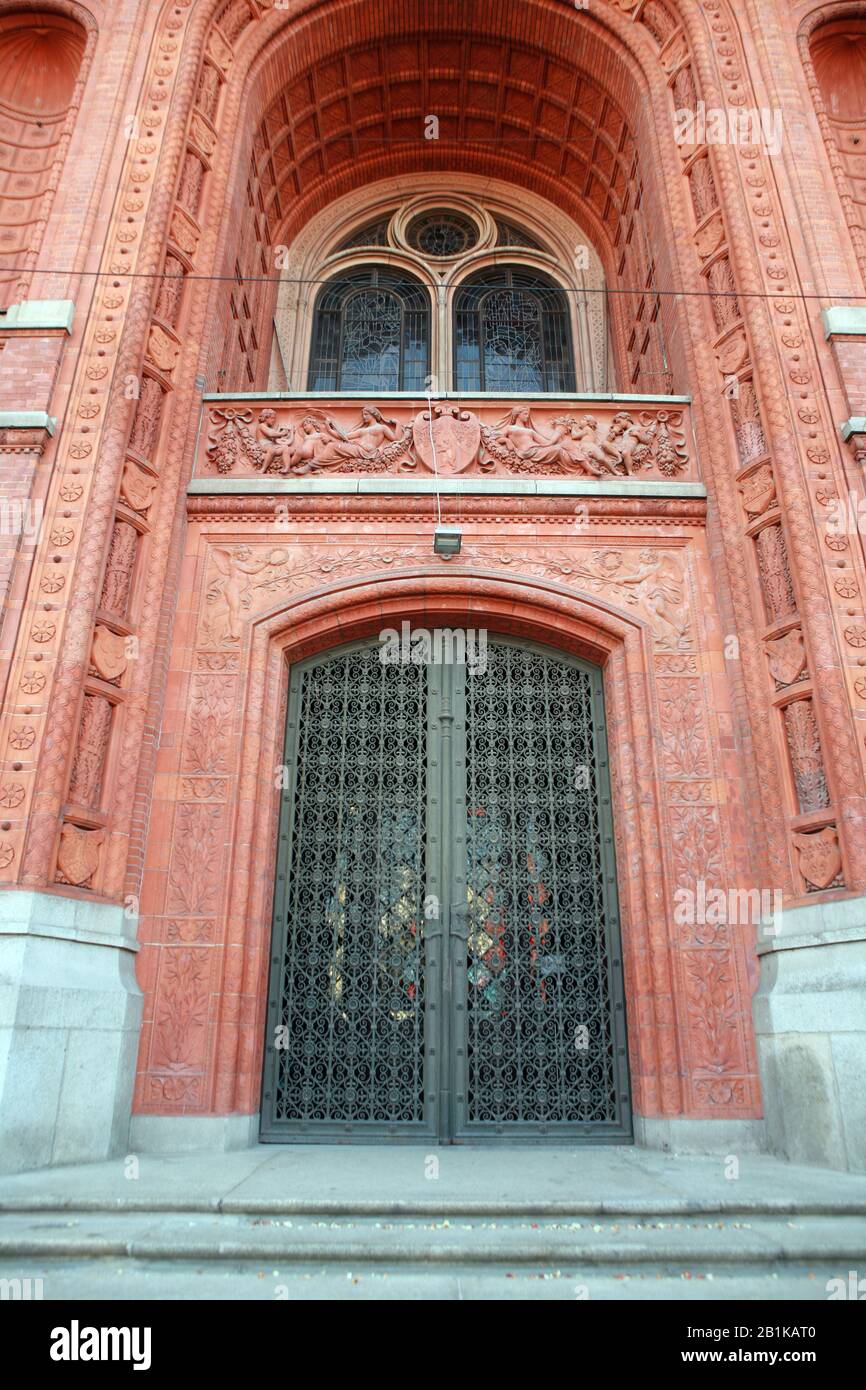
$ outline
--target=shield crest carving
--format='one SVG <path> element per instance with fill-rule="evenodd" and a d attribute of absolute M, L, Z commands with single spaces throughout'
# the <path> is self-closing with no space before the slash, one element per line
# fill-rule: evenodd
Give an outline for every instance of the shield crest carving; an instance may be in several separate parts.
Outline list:
<path fill-rule="evenodd" d="M 415 418 L 412 429 L 414 446 L 418 456 L 429 470 L 443 476 L 449 476 L 465 471 L 477 458 L 481 440 L 480 422 L 475 415 L 456 406 L 438 403 L 429 410 L 420 412 Z"/>
<path fill-rule="evenodd" d="M 800 868 L 803 875 L 810 884 L 819 889 L 828 887 L 840 871 L 842 862 L 837 833 L 833 826 L 828 826 L 817 832 L 795 834 L 793 840 L 798 851 Z"/>
<path fill-rule="evenodd" d="M 793 629 L 779 638 L 765 642 L 765 649 L 771 674 L 776 681 L 783 685 L 791 684 L 800 677 L 806 664 L 806 656 L 802 632 L 798 629 Z"/>
<path fill-rule="evenodd" d="M 122 635 L 115 634 L 103 626 L 97 626 L 93 637 L 91 657 L 94 669 L 105 680 L 115 680 L 125 672 L 128 664 L 126 645 L 127 639 Z"/>
<path fill-rule="evenodd" d="M 91 831 L 82 829 L 70 823 L 65 823 L 62 828 L 60 845 L 58 852 L 58 865 L 63 875 L 70 884 L 81 886 L 90 879 L 98 866 L 100 850 L 105 835 L 102 829 Z"/>

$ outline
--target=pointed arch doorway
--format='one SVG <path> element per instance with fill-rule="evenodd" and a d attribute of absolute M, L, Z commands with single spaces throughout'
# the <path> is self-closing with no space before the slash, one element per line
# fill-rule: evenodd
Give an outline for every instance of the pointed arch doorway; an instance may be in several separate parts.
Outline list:
<path fill-rule="evenodd" d="M 632 1132 L 602 675 L 599 667 L 530 642 L 490 634 L 460 661 L 438 660 L 385 659 L 381 642 L 356 643 L 301 662 L 291 669 L 263 1076 L 261 1138 L 267 1142 L 629 1142 Z"/>

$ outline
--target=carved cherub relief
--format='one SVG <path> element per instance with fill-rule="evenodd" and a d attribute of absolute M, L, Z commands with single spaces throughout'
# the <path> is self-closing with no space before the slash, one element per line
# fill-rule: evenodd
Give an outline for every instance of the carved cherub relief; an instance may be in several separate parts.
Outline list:
<path fill-rule="evenodd" d="M 679 475 L 688 463 L 682 412 L 646 411 L 637 416 L 621 410 L 606 422 L 589 413 L 578 417 L 567 413 L 539 424 L 530 405 L 516 405 L 496 425 L 484 423 L 473 411 L 439 402 L 405 422 L 385 416 L 378 406 L 366 404 L 356 425 L 349 427 L 327 414 L 310 411 L 301 418 L 280 423 L 275 409 L 263 407 L 254 421 L 252 409 L 223 408 L 212 412 L 207 448 L 209 461 L 219 474 L 246 467 L 263 474 L 304 475 L 320 472 L 377 473 L 423 467 L 447 476 L 477 467 L 483 472 L 625 479 L 644 468 L 668 477 Z"/>

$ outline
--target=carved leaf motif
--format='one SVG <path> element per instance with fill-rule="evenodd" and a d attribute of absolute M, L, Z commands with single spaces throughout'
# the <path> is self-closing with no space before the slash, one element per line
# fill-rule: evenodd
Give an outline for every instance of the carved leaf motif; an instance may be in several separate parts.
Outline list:
<path fill-rule="evenodd" d="M 208 1002 L 210 953 L 206 951 L 185 949 L 166 950 L 160 969 L 159 988 L 159 1011 L 152 1066 L 185 1069 L 202 1063 Z"/>
<path fill-rule="evenodd" d="M 756 537 L 756 545 L 763 590 L 770 620 L 775 621 L 788 617 L 796 611 L 796 601 L 788 561 L 785 540 L 779 523 L 763 527 Z"/>
<path fill-rule="evenodd" d="M 177 810 L 167 906 L 167 911 L 174 914 L 203 916 L 215 911 L 222 877 L 217 832 L 221 816 L 221 807 L 210 805 L 194 805 L 180 803 Z"/>
<path fill-rule="evenodd" d="M 694 1065 L 702 1069 L 723 1072 L 736 1069 L 739 1064 L 738 1014 L 731 966 L 727 953 L 715 950 L 687 950 L 683 954 L 687 1003 L 691 1027 L 690 1032 Z"/>
<path fill-rule="evenodd" d="M 784 708 L 783 715 L 800 809 L 803 814 L 823 809 L 829 804 L 829 795 L 824 770 L 818 728 L 811 700 L 795 700 Z"/>
<path fill-rule="evenodd" d="M 747 1103 L 748 1095 L 744 1082 L 740 1080 L 727 1079 L 723 1081 L 718 1079 L 700 1078 L 695 1081 L 695 1094 L 697 1099 L 707 1105 L 743 1108 Z"/>
<path fill-rule="evenodd" d="M 721 851 L 721 837 L 717 811 L 714 807 L 694 806 L 671 806 L 670 817 L 673 841 L 673 855 L 677 886 L 695 892 L 698 880 L 703 880 L 708 888 L 722 887 L 724 882 Z"/>
<path fill-rule="evenodd" d="M 184 771 L 199 774 L 219 774 L 227 771 L 228 741 L 235 686 L 234 679 L 211 675 L 203 675 L 194 677 L 190 713 L 185 742 Z"/>
<path fill-rule="evenodd" d="M 108 745 L 112 714 L 112 706 L 104 696 L 93 694 L 85 694 L 82 715 L 69 792 L 69 799 L 84 806 L 94 807 L 99 805 L 103 767 Z"/>
<path fill-rule="evenodd" d="M 707 750 L 707 744 L 699 681 L 670 679 L 659 681 L 659 700 L 662 724 L 662 744 L 665 775 L 669 777 L 707 777 L 711 771 Z"/>

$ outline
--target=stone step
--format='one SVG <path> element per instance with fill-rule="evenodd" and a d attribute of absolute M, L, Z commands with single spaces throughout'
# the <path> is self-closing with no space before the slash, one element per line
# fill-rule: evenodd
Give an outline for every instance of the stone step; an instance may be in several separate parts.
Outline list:
<path fill-rule="evenodd" d="M 264 1197 L 217 1195 L 205 1198 L 190 1194 L 166 1195 L 151 1191 L 141 1197 L 133 1193 L 59 1196 L 56 1192 L 8 1192 L 0 1196 L 0 1219 L 4 1213 L 131 1213 L 215 1214 L 283 1217 L 436 1219 L 467 1218 L 473 1220 L 496 1219 L 551 1220 L 683 1218 L 693 1216 L 719 1216 L 729 1219 L 753 1216 L 791 1216 L 866 1217 L 866 1197 L 858 1194 L 814 1197 L 727 1196 L 683 1197 L 655 1194 L 650 1197 L 615 1197 L 606 1199 L 568 1200 L 544 1199 L 475 1200 L 311 1199 L 269 1195 Z"/>
<path fill-rule="evenodd" d="M 607 1300 L 685 1302 L 751 1301 L 763 1303 L 800 1301 L 827 1302 L 829 1279 L 848 1276 L 834 1264 L 811 1262 L 807 1265 L 786 1264 L 764 1269 L 754 1265 L 702 1269 L 660 1268 L 650 1265 L 618 1269 L 613 1275 L 596 1266 L 503 1267 L 384 1266 L 357 1262 L 319 1266 L 262 1263 L 215 1258 L 201 1261 L 95 1257 L 87 1259 L 15 1260 L 15 1274 L 22 1279 L 43 1279 L 42 1298 L 77 1303 L 88 1300 L 135 1301 L 421 1301 L 602 1301 Z"/>
<path fill-rule="evenodd" d="M 766 1271 L 791 1263 L 833 1265 L 838 1275 L 862 1265 L 866 1255 L 866 1216 L 759 1215 L 736 1219 L 729 1217 L 528 1220 L 520 1214 L 491 1219 L 336 1217 L 331 1215 L 282 1217 L 207 1213 L 134 1212 L 122 1211 L 91 1213 L 7 1212 L 0 1220 L 0 1260 L 6 1268 L 18 1260 L 113 1259 L 188 1261 L 228 1260 L 273 1263 L 453 1266 L 556 1267 L 592 1268 L 613 1274 L 649 1265 L 664 1270 L 750 1267 Z"/>

